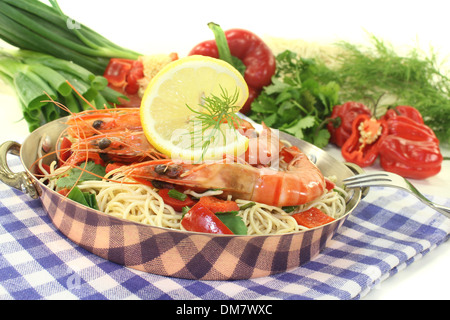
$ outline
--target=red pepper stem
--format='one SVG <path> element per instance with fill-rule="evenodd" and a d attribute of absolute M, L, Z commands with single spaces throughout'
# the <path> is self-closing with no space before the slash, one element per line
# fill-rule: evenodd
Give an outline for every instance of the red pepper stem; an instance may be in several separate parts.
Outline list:
<path fill-rule="evenodd" d="M 334 118 L 329 117 L 327 118 L 326 118 L 320 123 L 319 124 L 315 131 L 315 135 L 316 134 L 325 126 L 329 124 L 327 123 L 332 123 L 334 127 L 338 127 L 340 125 L 341 121 L 340 117 Z"/>
<path fill-rule="evenodd" d="M 228 44 L 225 34 L 221 27 L 217 24 L 213 22 L 209 22 L 211 23 L 208 23 L 208 27 L 213 31 L 215 38 L 216 43 L 218 50 L 220 59 L 225 61 L 232 65 L 233 65 L 233 61 L 231 53 Z"/>
<path fill-rule="evenodd" d="M 232 56 L 228 43 L 225 33 L 221 27 L 217 24 L 213 22 L 209 22 L 208 26 L 212 31 L 214 35 L 220 59 L 227 62 L 239 71 L 243 76 L 246 68 L 244 64 L 241 60 L 236 57 Z"/>

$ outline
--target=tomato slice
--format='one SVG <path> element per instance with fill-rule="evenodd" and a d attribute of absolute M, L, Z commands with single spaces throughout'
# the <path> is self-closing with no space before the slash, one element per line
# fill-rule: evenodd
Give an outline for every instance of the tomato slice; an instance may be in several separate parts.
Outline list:
<path fill-rule="evenodd" d="M 194 201 L 188 194 L 185 200 L 181 200 L 171 197 L 169 194 L 170 189 L 160 189 L 158 193 L 163 199 L 164 202 L 169 205 L 173 207 L 175 211 L 181 212 L 183 207 L 187 207 L 186 206 L 190 207 L 194 205 L 195 205 L 196 201 Z"/>
<path fill-rule="evenodd" d="M 202 203 L 198 202 L 185 214 L 181 222 L 182 225 L 186 230 L 191 231 L 208 233 L 221 234 L 234 234 L 214 213 L 205 206 Z"/>
<path fill-rule="evenodd" d="M 292 215 L 292 217 L 294 217 L 298 224 L 304 226 L 308 228 L 312 228 L 320 226 L 330 222 L 334 221 L 335 219 L 327 215 L 319 209 L 314 207 L 311 208 L 305 211 Z"/>

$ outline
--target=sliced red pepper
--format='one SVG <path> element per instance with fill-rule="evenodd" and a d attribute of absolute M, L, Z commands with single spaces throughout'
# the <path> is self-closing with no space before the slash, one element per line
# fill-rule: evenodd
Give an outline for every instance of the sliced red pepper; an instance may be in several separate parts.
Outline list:
<path fill-rule="evenodd" d="M 138 81 L 144 77 L 144 70 L 143 65 L 141 61 L 133 61 L 131 70 L 128 73 L 126 79 L 127 85 L 126 83 L 125 91 L 129 94 L 137 94 L 140 87 Z"/>
<path fill-rule="evenodd" d="M 35 174 L 38 176 L 43 175 L 47 174 L 43 172 L 42 171 L 39 166 L 36 166 L 35 169 Z M 50 172 L 50 166 L 46 164 L 41 164 L 42 168 L 48 173 Z"/>
<path fill-rule="evenodd" d="M 440 172 L 443 159 L 438 144 L 432 141 L 417 141 L 406 139 L 402 137 L 394 135 L 389 135 L 382 138 L 379 145 L 380 159 L 380 165 L 384 170 L 398 174 L 406 178 L 423 179 L 436 175 Z"/>
<path fill-rule="evenodd" d="M 125 87 L 128 73 L 131 69 L 134 60 L 125 59 L 111 58 L 104 72 L 103 76 L 107 79 L 109 84 L 116 87 Z"/>
<path fill-rule="evenodd" d="M 60 150 L 61 150 L 60 154 L 60 158 L 62 162 L 66 162 L 69 157 L 70 157 L 72 153 L 71 149 L 72 143 L 67 137 L 63 137 L 63 138 L 60 145 Z"/>
<path fill-rule="evenodd" d="M 118 162 L 112 162 L 107 164 L 105 169 L 105 173 L 108 173 L 125 165 L 125 164 Z"/>
<path fill-rule="evenodd" d="M 164 203 L 165 203 L 171 206 L 176 211 L 181 212 L 184 206 L 185 207 L 190 207 L 194 205 L 195 205 L 196 201 L 195 201 L 188 195 L 186 195 L 186 199 L 185 200 L 181 200 L 171 197 L 169 194 L 170 189 L 159 189 L 158 193 L 163 199 Z"/>
<path fill-rule="evenodd" d="M 105 70 L 103 75 L 108 81 L 108 86 L 117 91 L 122 93 L 128 97 L 131 101 L 121 101 L 121 106 L 132 107 L 139 107 L 141 99 L 137 97 L 139 86 L 138 80 L 144 78 L 143 66 L 142 62 L 137 60 L 111 58 Z"/>
<path fill-rule="evenodd" d="M 67 188 L 66 188 L 59 190 L 58 193 L 64 196 L 66 196 L 70 193 L 71 189 Z"/>
<path fill-rule="evenodd" d="M 326 177 L 325 179 L 325 183 L 326 183 L 325 187 L 328 192 L 333 190 L 336 186 L 336 184 L 328 179 Z"/>
<path fill-rule="evenodd" d="M 233 234 L 231 230 L 209 209 L 205 206 L 202 203 L 198 202 L 186 213 L 181 221 L 181 225 L 187 230 L 189 231 L 220 234 Z"/>
<path fill-rule="evenodd" d="M 210 196 L 206 196 L 200 198 L 199 202 L 209 209 L 214 213 L 220 212 L 224 212 L 239 211 L 239 207 L 235 201 L 218 199 L 218 198 Z"/>
<path fill-rule="evenodd" d="M 330 134 L 330 142 L 340 147 L 348 140 L 352 133 L 352 126 L 353 122 L 358 115 L 364 114 L 370 117 L 372 113 L 368 107 L 361 103 L 351 101 L 343 104 L 334 106 L 330 119 L 331 121 L 327 123 L 327 128 Z"/>
<path fill-rule="evenodd" d="M 96 164 L 100 165 L 105 166 L 104 160 L 101 158 L 100 154 L 99 154 L 95 152 L 86 152 L 80 151 L 75 153 L 74 153 L 67 159 L 66 163 L 74 165 L 79 165 L 77 164 L 83 163 L 87 161 L 92 161 Z"/>
<path fill-rule="evenodd" d="M 294 159 L 296 153 L 300 151 L 298 147 L 294 146 L 289 146 L 291 147 L 285 147 L 281 148 L 280 152 L 280 156 L 283 160 L 284 162 L 289 163 Z"/>
<path fill-rule="evenodd" d="M 335 220 L 335 219 L 327 215 L 319 209 L 314 207 L 302 212 L 294 214 L 292 216 L 297 222 L 300 225 L 304 226 L 308 228 L 312 228 L 324 225 Z"/>
<path fill-rule="evenodd" d="M 346 161 L 354 163 L 362 167 L 371 166 L 377 158 L 379 153 L 378 146 L 380 141 L 380 137 L 387 134 L 387 130 L 386 123 L 382 120 L 377 120 L 367 115 L 362 114 L 356 117 L 353 123 L 352 134 L 343 145 L 341 151 L 342 155 Z"/>

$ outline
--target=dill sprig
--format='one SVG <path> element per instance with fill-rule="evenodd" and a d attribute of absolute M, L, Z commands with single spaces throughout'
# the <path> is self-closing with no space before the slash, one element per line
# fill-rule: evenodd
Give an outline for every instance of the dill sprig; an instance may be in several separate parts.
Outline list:
<path fill-rule="evenodd" d="M 199 111 L 186 104 L 186 106 L 196 115 L 190 120 L 194 125 L 194 129 L 191 133 L 193 143 L 190 148 L 202 147 L 202 153 L 200 161 L 204 160 L 208 148 L 218 142 L 218 133 L 222 138 L 221 143 L 226 146 L 228 136 L 227 133 L 232 132 L 236 137 L 238 133 L 237 129 L 241 120 L 236 113 L 236 103 L 239 97 L 239 92 L 237 88 L 231 96 L 225 89 L 220 86 L 221 91 L 220 95 L 211 94 L 210 96 L 204 96 L 200 105 Z M 225 123 L 228 130 L 223 127 Z M 196 129 L 198 127 L 201 129 Z"/>
<path fill-rule="evenodd" d="M 415 47 L 402 54 L 389 43 L 369 34 L 371 46 L 356 45 L 348 42 L 342 41 L 336 44 L 342 49 L 342 53 L 337 59 L 338 67 L 323 74 L 327 80 L 338 82 L 340 89 L 340 100 L 344 102 L 352 100 L 362 102 L 382 114 L 387 107 L 398 105 L 410 105 L 418 109 L 422 114 L 426 124 L 432 128 L 442 143 L 450 143 L 450 129 L 448 125 L 450 121 L 450 80 L 444 68 L 445 60 L 440 61 L 436 52 L 431 48 L 429 54 Z"/>

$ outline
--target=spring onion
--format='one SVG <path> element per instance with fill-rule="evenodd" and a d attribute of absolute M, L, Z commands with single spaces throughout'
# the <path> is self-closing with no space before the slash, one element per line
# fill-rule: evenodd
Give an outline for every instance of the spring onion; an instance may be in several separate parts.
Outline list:
<path fill-rule="evenodd" d="M 108 63 L 110 58 L 138 59 L 139 54 L 131 50 L 118 46 L 79 22 L 73 24 L 73 20 L 64 14 L 55 0 L 50 0 L 51 7 L 37 0 L 1 0 L 0 5 L 0 38 L 12 45 L 19 48 L 48 54 L 74 63 L 85 68 L 95 74 L 102 74 Z"/>
<path fill-rule="evenodd" d="M 22 110 L 23 116 L 31 132 L 43 124 L 54 120 L 66 115 L 70 112 L 78 112 L 92 107 L 84 99 L 97 108 L 119 103 L 118 97 L 127 98 L 107 86 L 107 81 L 104 77 L 95 75 L 83 67 L 71 62 L 40 53 L 23 50 L 5 50 L 0 50 L 0 78 L 8 85 L 14 88 Z M 65 105 L 68 110 L 63 110 L 50 101 L 50 98 Z M 83 95 L 83 100 L 78 94 Z M 76 92 L 72 91 L 72 85 Z"/>
<path fill-rule="evenodd" d="M 183 201 L 187 198 L 187 195 L 178 191 L 174 189 L 170 189 L 172 190 L 169 190 L 168 195 L 173 198 L 178 200 Z"/>

